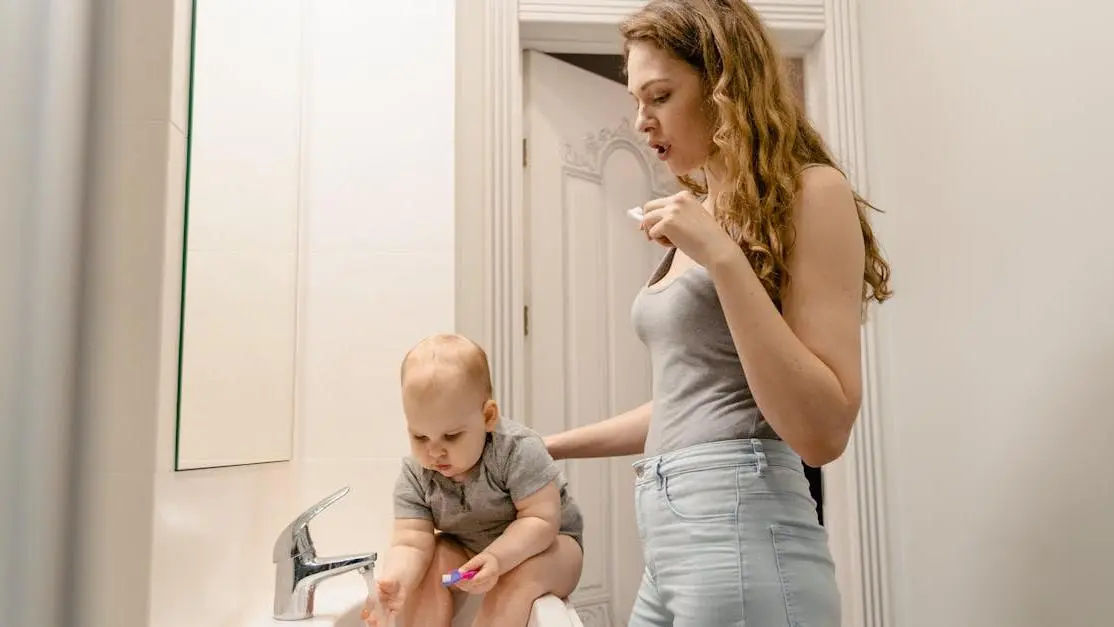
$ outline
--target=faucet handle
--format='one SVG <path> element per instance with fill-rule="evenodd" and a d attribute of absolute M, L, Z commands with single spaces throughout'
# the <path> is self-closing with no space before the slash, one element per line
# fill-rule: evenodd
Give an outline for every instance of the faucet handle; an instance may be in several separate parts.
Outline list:
<path fill-rule="evenodd" d="M 324 510 L 350 492 L 350 486 L 345 486 L 324 498 L 297 516 L 279 535 L 274 545 L 273 560 L 276 563 L 307 553 L 313 558 L 315 554 L 314 545 L 309 533 L 308 523 Z"/>

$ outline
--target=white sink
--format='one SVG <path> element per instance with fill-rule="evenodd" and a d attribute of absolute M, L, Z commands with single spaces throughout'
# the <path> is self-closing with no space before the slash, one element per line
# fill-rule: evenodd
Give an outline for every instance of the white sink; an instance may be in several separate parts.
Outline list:
<path fill-rule="evenodd" d="M 354 573 L 339 576 L 325 581 L 316 588 L 313 618 L 297 621 L 281 621 L 268 617 L 250 623 L 245 627 L 366 627 L 360 616 L 367 594 L 367 588 L 362 578 Z M 535 602 L 528 627 L 584 627 L 573 608 L 556 597 L 549 595 Z M 482 597 L 460 595 L 463 601 L 454 620 L 454 627 L 469 627 L 472 619 L 482 601 Z"/>
<path fill-rule="evenodd" d="M 245 627 L 366 627 L 360 616 L 367 593 L 367 588 L 362 578 L 354 571 L 324 581 L 316 589 L 312 618 L 298 621 L 282 621 L 267 617 L 248 623 Z"/>

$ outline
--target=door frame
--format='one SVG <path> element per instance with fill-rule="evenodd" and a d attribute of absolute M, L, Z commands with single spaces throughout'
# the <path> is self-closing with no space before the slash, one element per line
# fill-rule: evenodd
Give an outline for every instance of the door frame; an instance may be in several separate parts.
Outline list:
<path fill-rule="evenodd" d="M 468 10 L 456 9 L 455 52 L 455 310 L 457 330 L 481 342 L 488 349 L 498 400 L 510 417 L 525 406 L 525 278 L 523 171 L 524 155 L 521 52 L 526 49 L 560 53 L 615 54 L 620 50 L 616 24 L 646 2 L 639 0 L 469 0 Z M 862 408 L 846 453 L 824 469 L 825 516 L 843 603 L 843 623 L 849 627 L 886 627 L 893 624 L 883 477 L 882 422 L 879 415 L 876 332 L 870 318 L 862 328 L 864 381 Z M 855 188 L 867 196 L 856 0 L 750 0 L 785 54 L 804 58 L 806 108 Z"/>

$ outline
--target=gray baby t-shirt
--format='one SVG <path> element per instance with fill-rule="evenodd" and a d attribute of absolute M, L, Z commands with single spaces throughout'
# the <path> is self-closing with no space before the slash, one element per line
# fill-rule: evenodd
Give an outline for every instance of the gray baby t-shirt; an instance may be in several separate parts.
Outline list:
<path fill-rule="evenodd" d="M 404 458 L 394 493 L 394 517 L 400 519 L 430 519 L 437 530 L 453 537 L 473 553 L 479 553 L 499 537 L 516 518 L 517 510 L 514 503 L 528 497 L 555 480 L 559 488 L 562 510 L 559 533 L 570 536 L 582 546 L 583 521 L 580 509 L 567 490 L 567 482 L 546 449 L 544 441 L 537 433 L 520 423 L 500 417 L 493 432 L 489 433 L 480 460 L 463 481 L 455 481 L 435 471 L 427 469 L 410 456 Z"/>

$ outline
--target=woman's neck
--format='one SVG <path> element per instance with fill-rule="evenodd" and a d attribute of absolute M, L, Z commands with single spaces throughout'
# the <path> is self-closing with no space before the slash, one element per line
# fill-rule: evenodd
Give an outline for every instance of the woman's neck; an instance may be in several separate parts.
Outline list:
<path fill-rule="evenodd" d="M 717 173 L 718 168 L 710 165 L 704 168 L 704 176 L 708 192 L 703 204 L 706 210 L 714 214 L 714 208 L 715 200 L 722 192 L 724 188 L 724 184 L 722 178 Z"/>

